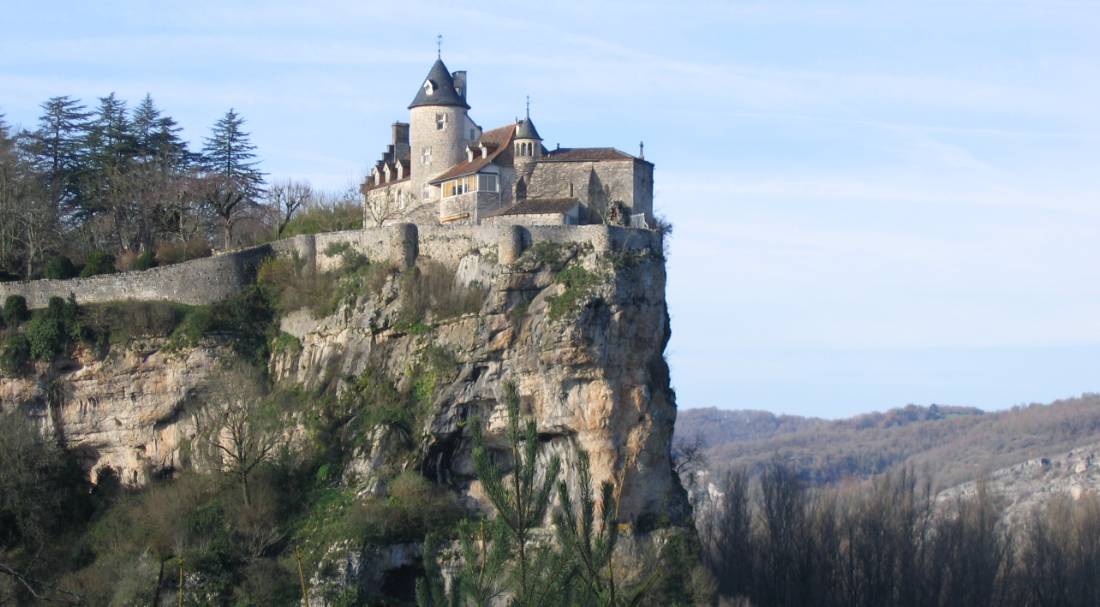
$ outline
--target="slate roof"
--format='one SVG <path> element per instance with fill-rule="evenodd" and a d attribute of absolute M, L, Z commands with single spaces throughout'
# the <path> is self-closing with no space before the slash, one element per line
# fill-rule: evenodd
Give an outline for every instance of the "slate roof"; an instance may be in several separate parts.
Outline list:
<path fill-rule="evenodd" d="M 456 106 L 470 109 L 470 107 L 459 93 L 455 89 L 453 77 L 441 59 L 437 59 L 431 68 L 425 80 L 432 82 L 436 86 L 433 94 L 429 95 L 422 83 L 413 101 L 408 107 L 409 109 L 422 106 Z"/>
<path fill-rule="evenodd" d="M 540 161 L 582 162 L 587 161 L 642 160 L 614 148 L 560 148 L 547 152 Z"/>
<path fill-rule="evenodd" d="M 405 159 L 399 159 L 396 163 L 391 165 L 391 173 L 393 177 L 389 182 L 383 181 L 377 185 L 374 184 L 373 175 L 368 174 L 363 184 L 361 184 L 360 191 L 364 193 L 371 190 L 406 181 L 411 178 L 411 164 L 409 160 Z M 396 178 L 396 165 L 399 164 L 403 166 L 403 176 L 400 180 Z M 384 164 L 380 162 L 375 166 L 381 171 Z"/>
<path fill-rule="evenodd" d="M 542 140 L 542 139 L 530 118 L 521 119 L 517 124 L 516 139 L 531 139 Z"/>
<path fill-rule="evenodd" d="M 487 216 L 526 215 L 561 214 L 565 214 L 582 203 L 575 198 L 535 199 L 527 199 L 509 207 L 493 213 Z"/>
<path fill-rule="evenodd" d="M 513 124 L 488 131 L 483 133 L 479 143 L 485 143 L 490 150 L 487 156 L 483 158 L 479 156 L 470 161 L 464 161 L 454 166 L 442 174 L 433 179 L 429 183 L 436 184 L 446 180 L 476 173 L 493 162 L 504 150 L 508 149 L 508 145 L 512 140 L 516 125 Z"/>

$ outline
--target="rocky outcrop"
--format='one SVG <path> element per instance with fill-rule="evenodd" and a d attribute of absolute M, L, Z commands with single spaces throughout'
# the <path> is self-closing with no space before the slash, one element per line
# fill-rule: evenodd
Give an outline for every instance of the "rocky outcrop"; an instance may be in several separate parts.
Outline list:
<path fill-rule="evenodd" d="M 505 421 L 501 390 L 506 381 L 516 383 L 524 411 L 535 418 L 545 454 L 558 453 L 568 469 L 579 448 L 590 452 L 594 481 L 611 480 L 620 490 L 622 519 L 645 525 L 663 520 L 688 520 L 687 500 L 670 466 L 669 448 L 676 412 L 663 353 L 670 332 L 664 295 L 665 273 L 660 250 L 598 253 L 583 245 L 567 244 L 530 250 L 512 265 L 499 263 L 493 256 L 472 252 L 459 262 L 451 280 L 485 294 L 477 310 L 446 319 L 430 311 L 423 323 L 411 328 L 400 320 L 404 303 L 399 279 L 392 278 L 376 293 L 365 294 L 330 317 L 311 321 L 298 314 L 287 318 L 282 328 L 300 339 L 302 347 L 280 353 L 271 360 L 275 378 L 318 390 L 373 367 L 399 383 L 413 381 L 411 369 L 429 353 L 441 353 L 453 362 L 454 372 L 435 393 L 429 416 L 425 417 L 415 463 L 424 473 L 479 500 L 480 492 L 471 467 L 468 422 L 474 415 L 484 421 L 489 444 L 502 442 Z M 385 469 L 379 450 L 368 445 L 354 466 L 366 487 Z"/>
<path fill-rule="evenodd" d="M 942 502 L 976 496 L 981 485 L 993 496 L 1003 502 L 1005 520 L 1011 524 L 1022 523 L 1038 509 L 1060 496 L 1079 501 L 1083 496 L 1100 494 L 1100 443 L 1094 443 L 1055 455 L 1030 459 L 1024 462 L 991 472 L 979 481 L 968 482 L 942 491 L 936 498 Z"/>
<path fill-rule="evenodd" d="M 190 397 L 229 350 L 213 343 L 177 351 L 164 349 L 165 340 L 144 340 L 114 350 L 101 361 L 82 351 L 74 359 L 39 368 L 36 373 L 28 377 L 0 379 L 0 410 L 18 409 L 36 421 L 45 433 L 55 435 L 81 457 L 94 483 L 104 469 L 111 469 L 125 485 L 143 485 L 151 475 L 170 471 L 178 464 L 181 447 L 192 433 L 191 422 L 185 412 Z"/>
<path fill-rule="evenodd" d="M 300 339 L 301 347 L 277 350 L 269 364 L 275 380 L 317 391 L 339 391 L 345 378 L 359 376 L 368 366 L 406 388 L 420 362 L 432 356 L 449 360 L 418 431 L 412 455 L 396 459 L 386 433 L 371 433 L 345 476 L 366 492 L 379 493 L 395 467 L 413 467 L 480 503 L 480 491 L 472 470 L 468 421 L 475 416 L 484 421 L 489 444 L 501 443 L 505 423 L 501 392 L 506 381 L 516 384 L 524 412 L 535 418 L 546 454 L 560 454 L 567 471 L 579 448 L 589 451 L 595 481 L 611 480 L 619 490 L 622 519 L 643 525 L 688 519 L 687 499 L 670 467 L 669 448 L 676 411 L 663 352 L 669 336 L 663 256 L 658 246 L 615 250 L 577 242 L 540 243 L 509 263 L 499 261 L 494 251 L 473 247 L 442 264 L 426 255 L 417 262 L 425 273 L 435 272 L 431 288 L 466 290 L 461 309 L 440 310 L 438 294 L 421 293 L 428 301 L 420 318 L 407 317 L 408 281 L 396 272 L 372 291 L 355 292 L 333 315 L 316 320 L 303 311 L 282 318 L 284 330 Z M 135 485 L 175 469 L 193 431 L 188 410 L 191 398 L 220 360 L 231 357 L 228 347 L 212 341 L 201 346 L 167 350 L 165 340 L 145 340 L 115 348 L 103 361 L 84 353 L 25 377 L 0 379 L 0 408 L 21 410 L 81 455 L 94 481 L 104 468 L 112 468 L 125 483 Z"/>

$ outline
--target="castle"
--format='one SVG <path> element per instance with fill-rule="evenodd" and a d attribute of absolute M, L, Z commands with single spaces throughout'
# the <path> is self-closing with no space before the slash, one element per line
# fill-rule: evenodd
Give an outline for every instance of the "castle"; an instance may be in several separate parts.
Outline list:
<path fill-rule="evenodd" d="M 467 72 L 450 72 L 440 57 L 433 65 L 409 106 L 409 123 L 397 122 L 392 125 L 392 142 L 360 188 L 364 196 L 365 227 L 380 226 L 398 222 L 453 224 L 572 225 L 597 223 L 635 227 L 653 227 L 653 165 L 640 155 L 636 157 L 613 148 L 546 148 L 528 110 L 524 119 L 485 132 L 469 115 Z"/>

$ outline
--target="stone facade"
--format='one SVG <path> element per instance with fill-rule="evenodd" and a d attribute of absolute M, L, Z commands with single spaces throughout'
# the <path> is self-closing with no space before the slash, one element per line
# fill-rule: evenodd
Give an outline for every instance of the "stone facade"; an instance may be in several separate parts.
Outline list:
<path fill-rule="evenodd" d="M 581 215 L 589 221 L 648 227 L 656 225 L 653 212 L 653 163 L 612 148 L 559 148 L 547 151 L 529 115 L 511 125 L 484 132 L 468 114 L 466 72 L 449 72 L 440 59 L 433 65 L 410 107 L 410 121 L 401 132 L 395 126 L 394 140 L 362 187 L 366 208 L 366 225 L 384 225 L 397 222 L 478 224 L 491 215 L 524 200 L 572 197 L 585 207 Z M 516 221 L 535 224 L 553 223 L 557 220 L 516 213 Z M 414 214 L 412 210 L 426 203 L 437 205 L 438 213 L 429 219 L 426 214 Z"/>

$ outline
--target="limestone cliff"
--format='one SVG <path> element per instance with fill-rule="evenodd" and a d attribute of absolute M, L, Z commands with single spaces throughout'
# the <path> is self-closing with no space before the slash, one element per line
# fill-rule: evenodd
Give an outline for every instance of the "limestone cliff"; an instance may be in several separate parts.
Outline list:
<path fill-rule="evenodd" d="M 627 520 L 682 520 L 687 513 L 685 497 L 670 468 L 669 449 L 676 411 L 663 352 L 670 333 L 664 294 L 665 275 L 661 253 L 654 249 L 598 254 L 590 246 L 570 244 L 534 248 L 512 265 L 500 264 L 492 254 L 473 252 L 459 261 L 454 281 L 484 294 L 479 310 L 446 319 L 430 313 L 425 324 L 411 330 L 400 323 L 403 304 L 400 280 L 391 279 L 380 291 L 343 306 L 337 314 L 314 321 L 302 312 L 284 320 L 283 329 L 301 339 L 301 349 L 289 349 L 273 357 L 272 368 L 277 379 L 316 389 L 335 378 L 358 375 L 367 367 L 381 369 L 390 377 L 411 381 L 408 371 L 425 352 L 442 352 L 453 358 L 455 371 L 434 394 L 412 465 L 437 480 L 479 497 L 469 457 L 470 445 L 464 425 L 473 415 L 487 421 L 486 435 L 491 444 L 502 439 L 504 409 L 500 400 L 503 383 L 515 382 L 525 411 L 536 419 L 546 453 L 558 452 L 567 464 L 581 447 L 591 453 L 594 480 L 610 479 L 621 488 L 621 515 Z M 366 444 L 354 468 L 366 488 L 377 485 L 389 464 L 379 444 Z"/>
<path fill-rule="evenodd" d="M 503 427 L 502 385 L 507 381 L 515 382 L 525 411 L 536 419 L 545 453 L 559 453 L 567 465 L 581 447 L 591 454 L 595 481 L 612 480 L 620 490 L 622 520 L 646 526 L 689 519 L 685 495 L 669 464 L 669 448 L 676 411 L 663 352 L 670 332 L 664 295 L 665 271 L 658 238 L 645 246 L 610 250 L 584 242 L 538 243 L 516 259 L 499 260 L 496 248 L 461 247 L 446 265 L 423 255 L 416 263 L 478 298 L 459 313 L 444 313 L 427 304 L 419 317 L 409 320 L 406 276 L 415 270 L 395 271 L 373 287 L 351 292 L 332 314 L 316 319 L 303 310 L 281 318 L 282 330 L 298 338 L 301 347 L 276 349 L 269 362 L 274 381 L 319 392 L 337 392 L 370 367 L 400 385 L 414 381 L 412 370 L 425 356 L 444 356 L 449 363 L 418 422 L 412 451 L 398 456 L 384 430 L 364 441 L 345 475 L 347 483 L 365 491 L 380 492 L 395 469 L 415 469 L 479 502 L 479 487 L 472 474 L 468 421 L 475 416 L 485 421 L 489 444 L 500 440 Z M 148 339 L 117 348 L 101 361 L 83 353 L 20 378 L 0 378 L 0 407 L 22 409 L 81 454 L 93 479 L 108 466 L 128 484 L 142 484 L 153 475 L 171 473 L 192 430 L 187 409 L 198 406 L 192 396 L 219 360 L 229 356 L 229 347 L 215 338 L 196 346 L 165 350 L 164 340 Z"/>

